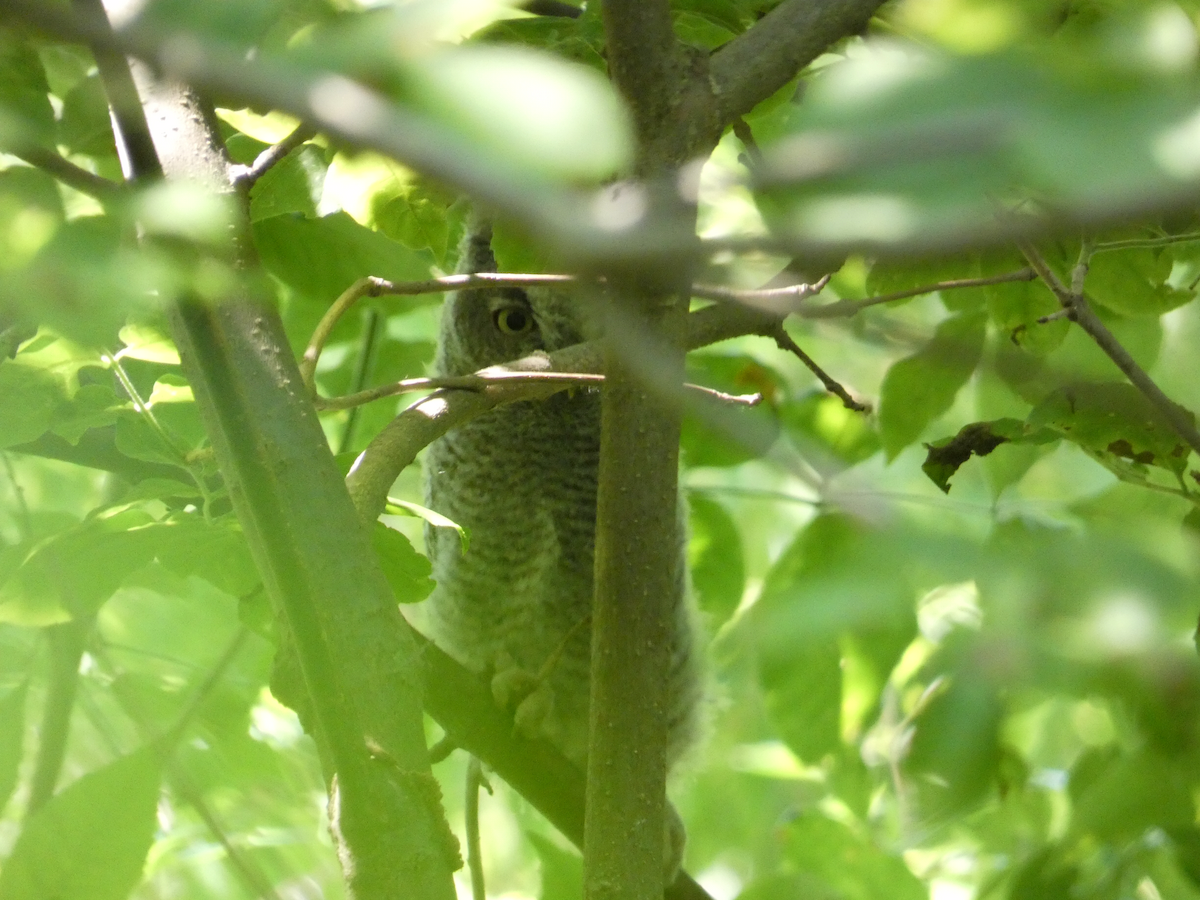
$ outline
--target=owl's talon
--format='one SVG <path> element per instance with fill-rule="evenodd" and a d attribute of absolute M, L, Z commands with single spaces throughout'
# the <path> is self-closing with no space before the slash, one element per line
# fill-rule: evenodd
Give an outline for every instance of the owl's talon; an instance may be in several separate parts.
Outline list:
<path fill-rule="evenodd" d="M 494 673 L 491 680 L 492 694 L 498 705 L 507 710 L 514 710 L 539 687 L 540 680 L 538 675 L 520 667 L 506 651 L 501 651 L 496 654 Z"/>
<path fill-rule="evenodd" d="M 543 736 L 543 727 L 553 707 L 553 691 L 547 682 L 543 681 L 517 705 L 514 716 L 515 733 L 528 739 L 535 739 Z"/>

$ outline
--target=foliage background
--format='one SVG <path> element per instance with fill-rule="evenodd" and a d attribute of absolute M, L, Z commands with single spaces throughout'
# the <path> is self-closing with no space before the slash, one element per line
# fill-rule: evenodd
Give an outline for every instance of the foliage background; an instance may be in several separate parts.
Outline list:
<path fill-rule="evenodd" d="M 822 392 L 799 361 L 760 338 L 741 338 L 691 355 L 694 381 L 767 398 L 736 421 L 757 446 L 694 418 L 683 437 L 693 581 L 711 639 L 712 735 L 672 790 L 689 830 L 688 868 L 718 898 L 1200 897 L 1200 831 L 1196 827 L 1198 677 L 1191 637 L 1199 607 L 1194 462 L 1088 338 L 1064 319 L 1038 325 L 1058 304 L 1039 280 L 926 293 L 842 317 L 790 319 L 790 332 L 823 367 L 878 410 L 862 417 Z M 325 792 L 311 742 L 268 690 L 273 628 L 156 303 L 186 289 L 217 297 L 233 273 L 188 246 L 219 247 L 227 212 L 213 199 L 174 185 L 106 206 L 11 156 L 0 157 L 0 283 L 6 359 L 0 366 L 0 536 L 0 830 L 0 898 L 34 897 L 23 867 L 52 869 L 65 897 L 340 897 L 343 887 L 324 821 Z M 1196 3 L 909 0 L 891 5 L 874 25 L 875 51 L 856 38 L 813 64 L 802 104 L 791 86 L 747 117 L 768 173 L 753 192 L 742 179 L 755 152 L 728 133 L 705 170 L 699 197 L 702 236 L 759 234 L 765 223 L 822 247 L 851 250 L 819 301 L 852 300 L 1025 266 L 1015 249 L 969 250 L 989 240 L 994 198 L 1034 200 L 1092 223 L 1083 236 L 1098 247 L 1085 285 L 1103 320 L 1173 400 L 1192 410 L 1198 405 L 1195 198 Z M 329 303 L 359 276 L 420 280 L 452 270 L 464 209 L 451 190 L 378 155 L 344 150 L 319 137 L 296 148 L 251 190 L 252 235 L 298 354 Z M 538 143 L 522 127 L 552 115 L 512 88 L 528 76 L 523 56 L 472 57 L 492 75 L 485 89 L 419 47 L 395 65 L 384 12 L 320 2 L 193 6 L 162 1 L 152 14 L 219 39 L 278 50 L 362 78 L 476 141 L 504 165 L 565 180 L 595 181 L 621 156 L 617 110 L 597 115 L 598 125 Z M 87 52 L 0 29 L 0 134 L 9 148 L 47 144 L 101 177 L 120 177 L 103 95 Z M 322 395 L 424 374 L 436 330 L 437 298 L 372 298 L 337 326 L 317 373 Z M 578 856 L 498 779 L 481 812 L 489 894 L 557 898 L 578 893 Z M 517 18 L 455 4 L 402 7 L 389 27 L 490 48 L 529 43 L 596 70 L 603 36 L 592 10 L 579 19 Z M 57 797 L 27 819 L 39 757 L 72 640 L 86 642 Z M 1011 441 L 959 468 L 946 495 L 922 471 L 926 442 L 949 437 L 971 422 L 1004 420 Z M 672 4 L 678 36 L 709 49 L 748 28 L 770 3 L 689 1 Z M 418 601 L 430 587 L 402 536 L 421 549 L 421 519 L 390 515 L 379 548 L 400 601 Z M 222 109 L 221 123 L 234 161 L 247 164 L 297 124 L 265 109 Z M 322 419 L 345 467 L 404 402 L 391 399 Z M 785 266 L 786 256 L 718 254 L 700 280 L 757 287 Z M 833 133 L 844 143 L 835 164 L 802 178 L 787 172 L 798 140 Z M 500 232 L 501 270 L 538 269 L 538 253 L 518 229 Z M 462 825 L 462 753 L 437 766 L 453 827 Z M 1065 279 L 1082 246 L 1074 230 L 1038 244 Z M 142 465 L 135 479 L 83 467 L 101 448 Z M 420 502 L 417 466 L 404 472 L 392 496 Z M 587 80 L 565 92 L 562 110 L 592 100 Z M 166 240 L 138 248 L 130 240 L 135 220 Z M 1007 139 L 971 143 L 973 115 Z M 164 767 L 142 749 L 152 737 L 173 748 Z"/>

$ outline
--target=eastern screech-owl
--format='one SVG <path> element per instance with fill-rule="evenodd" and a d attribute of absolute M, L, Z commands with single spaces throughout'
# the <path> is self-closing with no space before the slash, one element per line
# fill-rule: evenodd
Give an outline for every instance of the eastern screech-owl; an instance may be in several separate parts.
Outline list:
<path fill-rule="evenodd" d="M 497 671 L 507 667 L 544 675 L 538 690 L 543 700 L 535 718 L 539 732 L 586 772 L 594 534 L 600 430 L 600 393 L 575 388 L 542 401 L 513 403 L 459 426 L 431 445 L 425 462 L 428 506 L 470 530 L 469 548 L 463 553 L 458 535 L 445 528 L 426 528 L 427 545 L 437 585 L 429 602 L 429 625 L 434 639 L 463 664 L 476 671 Z M 541 351 L 555 351 L 595 335 L 580 303 L 563 288 L 465 290 L 447 298 L 434 370 L 438 376 L 461 375 Z M 669 690 L 668 761 L 674 763 L 697 735 L 701 689 L 694 649 L 693 621 L 686 595 L 686 567 L 681 548 Z M 495 271 L 488 227 L 475 224 L 463 244 L 459 272 Z"/>

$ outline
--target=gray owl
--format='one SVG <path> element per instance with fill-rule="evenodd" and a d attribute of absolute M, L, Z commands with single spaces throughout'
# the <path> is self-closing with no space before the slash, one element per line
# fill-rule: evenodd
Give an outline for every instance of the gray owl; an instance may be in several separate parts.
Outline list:
<path fill-rule="evenodd" d="M 428 604 L 432 639 L 471 670 L 497 672 L 496 687 L 508 666 L 535 675 L 536 693 L 507 699 L 511 706 L 526 707 L 537 698 L 536 730 L 586 772 L 594 533 L 600 429 L 600 396 L 596 390 L 576 389 L 539 402 L 521 402 L 502 407 L 454 429 L 430 446 L 425 462 L 428 506 L 470 530 L 469 549 L 463 553 L 458 535 L 445 528 L 426 528 L 427 546 L 437 584 Z M 461 375 L 541 351 L 555 351 L 596 335 L 570 291 L 538 288 L 465 290 L 447 298 L 433 371 L 440 376 Z M 693 618 L 686 597 L 686 566 L 681 545 L 673 653 L 669 687 L 668 760 L 673 764 L 697 736 L 701 688 L 694 646 Z M 464 241 L 459 272 L 495 271 L 488 227 L 477 224 Z"/>

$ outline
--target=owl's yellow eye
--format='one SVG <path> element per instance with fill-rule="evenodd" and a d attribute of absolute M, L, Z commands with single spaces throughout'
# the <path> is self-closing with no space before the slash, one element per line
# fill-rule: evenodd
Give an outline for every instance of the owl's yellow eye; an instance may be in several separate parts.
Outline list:
<path fill-rule="evenodd" d="M 529 332 L 534 326 L 533 316 L 525 309 L 513 306 L 501 308 L 493 312 L 493 321 L 495 325 L 503 334 L 523 334 Z"/>

